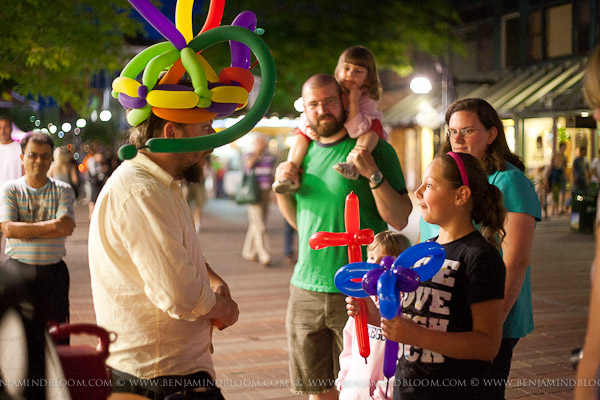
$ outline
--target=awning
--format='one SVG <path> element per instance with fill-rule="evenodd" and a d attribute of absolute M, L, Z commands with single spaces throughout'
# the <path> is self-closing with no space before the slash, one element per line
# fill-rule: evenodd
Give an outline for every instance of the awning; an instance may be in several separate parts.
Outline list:
<path fill-rule="evenodd" d="M 583 77 L 586 65 L 588 59 L 579 58 L 564 61 L 533 66 L 523 70 L 509 71 L 494 83 L 487 83 L 475 86 L 471 84 L 458 84 L 458 98 L 479 97 L 489 102 L 503 118 L 512 117 L 529 117 L 555 115 L 570 112 L 588 110 L 583 95 Z M 412 94 L 403 99 L 384 113 L 383 123 L 395 126 L 418 124 L 418 116 L 427 106 L 440 116 L 444 114 L 441 106 L 442 92 L 439 85 L 427 95 Z"/>

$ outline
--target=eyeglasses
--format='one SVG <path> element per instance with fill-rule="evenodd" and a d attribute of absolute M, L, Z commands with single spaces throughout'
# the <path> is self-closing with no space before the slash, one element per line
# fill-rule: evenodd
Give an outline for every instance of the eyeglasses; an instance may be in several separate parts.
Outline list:
<path fill-rule="evenodd" d="M 44 161 L 47 161 L 52 159 L 52 154 L 46 153 L 43 154 L 39 154 L 34 152 L 27 152 L 29 153 L 25 153 L 25 156 L 33 160 L 39 158 Z"/>
<path fill-rule="evenodd" d="M 463 136 L 465 137 L 469 137 L 473 135 L 479 131 L 478 129 L 472 128 L 465 128 L 458 130 L 454 129 L 450 129 L 446 132 L 448 136 L 452 138 L 456 137 L 459 133 Z"/>
<path fill-rule="evenodd" d="M 306 107 L 310 110 L 312 111 L 316 110 L 319 105 L 323 107 L 328 109 L 339 104 L 340 100 L 338 97 L 330 97 L 320 102 L 314 101 L 310 102 Z"/>

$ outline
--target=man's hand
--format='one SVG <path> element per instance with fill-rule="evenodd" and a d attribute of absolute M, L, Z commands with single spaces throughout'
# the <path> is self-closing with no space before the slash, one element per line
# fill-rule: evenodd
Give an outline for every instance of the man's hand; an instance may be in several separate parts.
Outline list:
<path fill-rule="evenodd" d="M 231 294 L 230 289 L 228 285 L 211 267 L 208 262 L 205 263 L 207 270 L 208 274 L 211 288 L 215 293 L 220 295 L 224 297 L 231 298 Z"/>
<path fill-rule="evenodd" d="M 239 310 L 238 305 L 233 299 L 229 297 L 225 297 L 218 294 L 216 296 L 217 303 L 216 301 L 215 307 L 211 310 L 211 314 L 214 310 L 218 315 L 215 319 L 216 319 L 220 322 L 219 330 L 222 330 L 236 323 L 239 317 Z M 219 310 L 215 310 L 216 307 Z"/>
<path fill-rule="evenodd" d="M 275 171 L 275 175 L 274 179 L 277 181 L 281 181 L 287 179 L 293 182 L 299 182 L 299 176 L 297 167 L 292 162 L 288 161 L 284 161 L 278 165 Z"/>
<path fill-rule="evenodd" d="M 64 215 L 59 218 L 55 220 L 55 230 L 58 236 L 70 236 L 73 232 L 75 227 L 75 223 L 73 219 L 68 216 Z"/>
<path fill-rule="evenodd" d="M 357 144 L 347 156 L 347 162 L 354 164 L 354 165 L 362 176 L 368 179 L 379 169 L 371 153 L 366 147 Z"/>

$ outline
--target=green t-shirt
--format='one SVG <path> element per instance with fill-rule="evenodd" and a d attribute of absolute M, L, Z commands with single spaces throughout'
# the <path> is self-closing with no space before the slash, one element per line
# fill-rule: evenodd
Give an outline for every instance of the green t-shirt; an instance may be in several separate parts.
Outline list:
<path fill-rule="evenodd" d="M 345 232 L 344 212 L 346 196 L 352 191 L 358 196 L 359 201 L 361 229 L 370 228 L 376 233 L 387 229 L 387 225 L 378 214 L 376 205 L 370 189 L 368 180 L 362 177 L 357 180 L 349 180 L 344 178 L 331 167 L 336 163 L 345 161 L 347 155 L 356 144 L 356 140 L 346 136 L 337 142 L 327 145 L 312 142 L 302 165 L 301 188 L 296 194 L 298 234 L 299 242 L 298 260 L 291 281 L 293 285 L 306 290 L 331 293 L 339 292 L 334 284 L 334 275 L 339 268 L 348 263 L 347 246 L 325 248 L 320 250 L 312 250 L 308 243 L 309 237 L 317 231 L 338 232 Z M 392 146 L 380 140 L 372 154 L 387 181 L 400 193 L 406 193 L 406 187 L 400 164 Z M 365 253 L 363 246 L 363 258 Z"/>
<path fill-rule="evenodd" d="M 533 186 L 530 180 L 516 167 L 507 161 L 505 171 L 497 171 L 488 177 L 488 181 L 499 188 L 503 195 L 503 204 L 508 212 L 523 213 L 533 216 L 537 222 L 541 220 L 541 207 Z M 528 266 L 521 291 L 503 326 L 503 338 L 517 338 L 524 337 L 534 329 L 531 294 L 530 271 L 530 266 Z M 420 240 L 425 241 L 438 235 L 439 229 L 437 225 L 428 224 L 421 217 L 420 222 Z"/>

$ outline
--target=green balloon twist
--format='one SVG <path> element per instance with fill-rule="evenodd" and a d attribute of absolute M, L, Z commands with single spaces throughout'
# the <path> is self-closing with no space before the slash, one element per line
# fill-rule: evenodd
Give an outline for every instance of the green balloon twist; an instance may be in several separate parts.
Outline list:
<path fill-rule="evenodd" d="M 262 118 L 268 110 L 274 95 L 276 84 L 276 67 L 270 51 L 265 42 L 255 33 L 245 28 L 236 26 L 222 26 L 207 31 L 197 36 L 188 43 L 188 47 L 197 52 L 218 43 L 231 40 L 240 42 L 248 46 L 255 55 L 261 69 L 261 87 L 254 105 L 243 118 L 234 125 L 218 133 L 200 137 L 175 139 L 167 138 L 151 138 L 146 143 L 147 149 L 152 152 L 161 153 L 180 153 L 201 151 L 216 148 L 232 142 L 240 138 L 250 131 Z M 129 159 L 134 157 L 137 151 L 133 145 L 124 145 L 119 150 L 119 158 L 124 159 Z"/>

